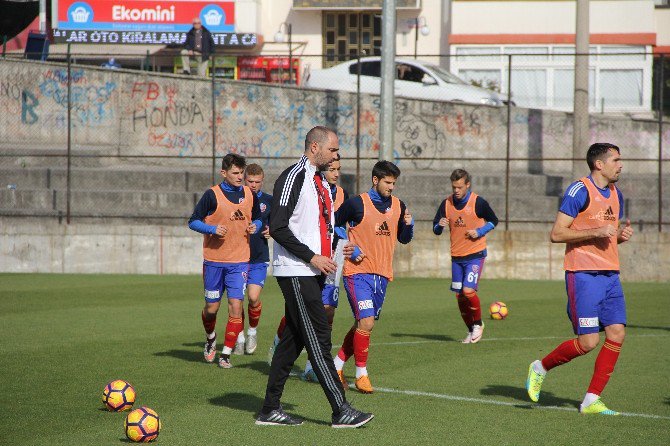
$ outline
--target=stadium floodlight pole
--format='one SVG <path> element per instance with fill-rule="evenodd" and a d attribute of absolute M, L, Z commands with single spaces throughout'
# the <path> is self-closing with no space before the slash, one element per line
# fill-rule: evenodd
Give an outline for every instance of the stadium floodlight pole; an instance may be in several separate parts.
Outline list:
<path fill-rule="evenodd" d="M 66 184 L 66 223 L 69 225 L 71 221 L 71 155 L 72 127 L 71 114 L 72 106 L 71 57 L 71 43 L 67 43 L 67 48 L 67 124 L 67 161 Z"/>
<path fill-rule="evenodd" d="M 663 139 L 663 131 L 664 87 L 665 83 L 664 78 L 665 54 L 661 54 L 660 59 L 658 78 L 659 78 L 658 99 L 658 171 L 658 232 L 662 232 L 663 222 Z"/>
<path fill-rule="evenodd" d="M 396 0 L 384 0 L 382 10 L 382 43 L 381 66 L 381 96 L 380 119 L 380 141 L 379 160 L 393 160 L 394 136 L 394 90 L 395 70 L 396 4 Z"/>
<path fill-rule="evenodd" d="M 576 0 L 576 44 L 575 67 L 573 128 L 572 177 L 580 177 L 583 172 L 583 162 L 584 154 L 590 142 L 589 113 L 589 11 L 589 0 Z"/>

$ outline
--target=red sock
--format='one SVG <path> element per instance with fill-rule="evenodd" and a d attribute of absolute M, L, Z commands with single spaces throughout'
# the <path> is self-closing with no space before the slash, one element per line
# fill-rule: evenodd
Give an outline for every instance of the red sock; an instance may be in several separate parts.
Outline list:
<path fill-rule="evenodd" d="M 353 342 L 354 338 L 354 332 L 355 330 L 353 326 L 346 334 L 341 347 L 338 353 L 338 357 L 345 362 L 354 354 L 354 346 Z"/>
<path fill-rule="evenodd" d="M 353 338 L 355 365 L 358 367 L 366 367 L 369 349 L 370 341 L 370 332 L 365 331 L 360 329 L 356 329 Z"/>
<path fill-rule="evenodd" d="M 239 318 L 229 317 L 226 329 L 224 345 L 226 347 L 234 348 L 239 334 L 243 329 L 243 319 Z"/>
<path fill-rule="evenodd" d="M 470 311 L 469 306 L 470 308 L 469 300 L 462 294 L 460 293 L 456 295 L 458 304 L 462 319 L 470 331 L 473 322 L 470 315 Z"/>
<path fill-rule="evenodd" d="M 286 325 L 286 320 L 285 316 L 283 316 L 280 322 L 276 332 L 278 338 L 281 338 Z"/>
<path fill-rule="evenodd" d="M 572 339 L 562 343 L 546 356 L 541 360 L 543 368 L 548 371 L 555 367 L 566 363 L 579 356 L 586 354 L 586 353 L 579 344 L 578 339 Z"/>
<path fill-rule="evenodd" d="M 256 328 L 258 325 L 262 310 L 262 302 L 258 302 L 258 306 L 252 307 L 250 304 L 248 307 L 249 327 Z"/>
<path fill-rule="evenodd" d="M 614 370 L 621 348 L 622 344 L 606 339 L 604 344 L 596 358 L 594 372 L 593 376 L 587 391 L 589 393 L 600 395 L 608 382 L 611 374 Z"/>
<path fill-rule="evenodd" d="M 206 334 L 210 334 L 215 331 L 216 319 L 217 314 L 215 313 L 213 314 L 207 313 L 203 310 L 201 315 L 202 321 Z"/>
<path fill-rule="evenodd" d="M 475 291 L 470 293 L 466 293 L 465 296 L 468 300 L 468 308 L 471 320 L 473 324 L 477 322 L 481 325 L 481 307 L 480 300 Z"/>

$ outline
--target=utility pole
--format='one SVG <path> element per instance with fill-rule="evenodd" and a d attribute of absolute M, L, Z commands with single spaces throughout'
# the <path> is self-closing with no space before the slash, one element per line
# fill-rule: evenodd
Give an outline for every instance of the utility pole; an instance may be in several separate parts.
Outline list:
<path fill-rule="evenodd" d="M 384 0 L 382 10 L 382 44 L 381 67 L 381 97 L 380 120 L 380 139 L 379 160 L 393 161 L 395 119 L 394 116 L 394 93 L 395 67 L 396 11 L 396 0 Z"/>
<path fill-rule="evenodd" d="M 589 0 L 576 0 L 576 25 L 575 42 L 576 46 L 573 118 L 573 124 L 572 177 L 580 177 L 585 171 L 584 162 L 585 154 L 590 142 L 589 107 Z"/>
<path fill-rule="evenodd" d="M 43 34 L 47 33 L 46 22 L 46 0 L 39 0 L 39 32 Z"/>

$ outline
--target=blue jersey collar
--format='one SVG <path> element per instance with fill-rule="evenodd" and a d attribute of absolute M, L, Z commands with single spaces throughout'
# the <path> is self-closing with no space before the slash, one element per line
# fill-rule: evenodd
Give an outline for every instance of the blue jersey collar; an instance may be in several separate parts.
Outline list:
<path fill-rule="evenodd" d="M 471 194 L 471 190 L 469 188 L 464 198 L 460 200 L 455 197 L 455 195 L 453 195 L 453 198 L 454 204 L 459 206 L 465 204 L 469 199 Z"/>
<path fill-rule="evenodd" d="M 372 201 L 375 202 L 383 203 L 389 201 L 390 201 L 391 197 L 385 198 L 381 197 L 375 190 L 376 189 L 372 188 L 368 191 L 368 194 Z"/>
<path fill-rule="evenodd" d="M 226 192 L 238 192 L 242 191 L 243 187 L 244 186 L 233 186 L 228 183 L 225 180 L 220 183 L 221 188 Z"/>
<path fill-rule="evenodd" d="M 587 177 L 596 188 L 601 191 L 604 192 L 609 189 L 609 184 L 603 188 L 600 188 L 594 181 L 591 175 L 588 175 Z"/>

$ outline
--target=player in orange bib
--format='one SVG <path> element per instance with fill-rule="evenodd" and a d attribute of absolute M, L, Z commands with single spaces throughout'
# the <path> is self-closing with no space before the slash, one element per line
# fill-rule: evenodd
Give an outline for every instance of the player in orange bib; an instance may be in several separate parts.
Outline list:
<path fill-rule="evenodd" d="M 224 345 L 219 360 L 219 366 L 223 368 L 231 368 L 230 356 L 238 336 L 243 327 L 243 304 L 250 258 L 250 235 L 262 230 L 261 215 L 258 198 L 247 187 L 242 185 L 246 162 L 244 157 L 234 154 L 223 156 L 221 173 L 223 181 L 205 192 L 197 204 L 189 221 L 189 228 L 203 234 L 203 276 L 205 300 L 205 306 L 202 312 L 202 321 L 206 335 L 204 354 L 206 362 L 213 362 L 216 354 L 216 318 L 224 291 L 227 291 L 228 309 L 228 322 L 226 328 Z"/>
<path fill-rule="evenodd" d="M 469 331 L 462 343 L 467 344 L 480 342 L 484 327 L 481 316 L 481 304 L 477 294 L 478 282 L 482 275 L 484 263 L 487 253 L 486 236 L 498 223 L 498 218 L 486 200 L 471 191 L 471 178 L 468 172 L 462 169 L 455 169 L 450 176 L 453 194 L 443 201 L 438 209 L 433 222 L 433 232 L 439 236 L 445 227 L 449 226 L 450 234 L 452 265 L 452 281 L 451 290 L 455 292 L 462 318 Z"/>
<path fill-rule="evenodd" d="M 566 243 L 564 266 L 568 300 L 567 311 L 576 337 L 563 342 L 541 360 L 534 361 L 529 368 L 526 386 L 530 399 L 536 403 L 539 399 L 542 382 L 549 370 L 566 363 L 595 349 L 600 341 L 599 331 L 605 331 L 605 342 L 596 359 L 592 378 L 579 411 L 584 414 L 619 415 L 617 411 L 609 410 L 601 400 L 600 396 L 614 370 L 625 335 L 626 315 L 625 299 L 619 278 L 618 244 L 628 241 L 634 233 L 629 221 L 620 226 L 620 220 L 623 216 L 623 196 L 615 185 L 622 169 L 620 150 L 617 146 L 607 143 L 592 144 L 587 153 L 587 162 L 592 174 L 571 184 L 565 193 L 551 233 L 551 241 L 555 243 Z"/>
<path fill-rule="evenodd" d="M 397 241 L 404 244 L 409 243 L 413 236 L 414 223 L 411 215 L 402 201 L 392 195 L 400 170 L 393 163 L 386 161 L 378 161 L 372 169 L 372 187 L 369 191 L 344 202 L 336 214 L 336 226 L 343 228 L 349 223 L 348 236 L 350 243 L 354 245 L 354 252 L 345 260 L 343 273 L 345 289 L 355 320 L 353 325 L 345 337 L 342 346 L 334 360 L 335 366 L 343 386 L 347 387 L 343 372 L 344 363 L 353 355 L 355 360 L 356 368 L 355 386 L 361 393 L 373 393 L 373 388 L 368 377 L 367 362 L 371 332 L 380 314 L 385 297 L 388 282 L 393 280 L 392 262 Z"/>

